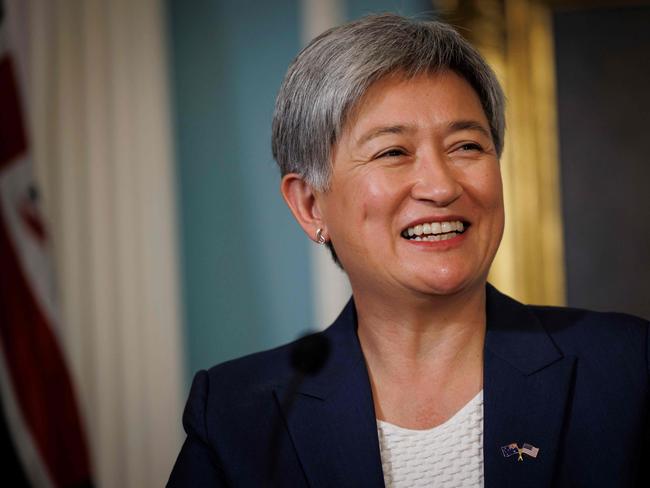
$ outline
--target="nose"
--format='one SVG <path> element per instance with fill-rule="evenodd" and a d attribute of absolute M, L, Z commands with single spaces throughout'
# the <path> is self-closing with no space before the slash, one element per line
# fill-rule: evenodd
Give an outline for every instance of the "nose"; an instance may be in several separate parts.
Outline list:
<path fill-rule="evenodd" d="M 417 200 L 433 202 L 436 206 L 442 207 L 447 206 L 459 198 L 463 192 L 463 188 L 459 181 L 458 177 L 445 154 L 431 153 L 418 159 L 414 165 L 414 180 L 411 191 L 412 197 Z"/>

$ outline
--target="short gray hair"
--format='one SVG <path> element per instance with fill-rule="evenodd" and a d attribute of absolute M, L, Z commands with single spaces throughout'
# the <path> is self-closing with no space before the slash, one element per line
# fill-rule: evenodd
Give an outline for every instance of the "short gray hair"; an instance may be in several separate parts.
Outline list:
<path fill-rule="evenodd" d="M 505 126 L 504 95 L 495 75 L 480 54 L 449 25 L 435 21 L 417 21 L 393 14 L 379 14 L 369 16 L 328 30 L 311 41 L 298 55 L 290 65 L 277 97 L 272 126 L 272 150 L 282 174 L 297 173 L 315 188 L 322 191 L 328 188 L 330 178 L 332 149 L 339 139 L 347 118 L 373 83 L 390 74 L 403 73 L 407 78 L 448 69 L 452 70 L 467 80 L 477 93 L 489 123 L 492 137 L 498 156 L 502 154 Z"/>

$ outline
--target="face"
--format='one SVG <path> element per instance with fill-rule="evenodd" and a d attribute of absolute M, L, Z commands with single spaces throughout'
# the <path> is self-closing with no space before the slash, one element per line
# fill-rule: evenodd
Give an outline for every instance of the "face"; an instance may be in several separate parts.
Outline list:
<path fill-rule="evenodd" d="M 424 75 L 411 79 L 389 77 L 376 82 L 368 91 L 350 118 L 334 151 L 331 184 L 326 192 L 316 194 L 316 202 L 327 232 L 350 279 L 354 291 L 375 292 L 389 297 L 396 294 L 447 295 L 483 286 L 503 232 L 504 218 L 499 162 L 491 136 L 487 119 L 477 95 L 470 84 L 450 70 L 431 75 Z"/>

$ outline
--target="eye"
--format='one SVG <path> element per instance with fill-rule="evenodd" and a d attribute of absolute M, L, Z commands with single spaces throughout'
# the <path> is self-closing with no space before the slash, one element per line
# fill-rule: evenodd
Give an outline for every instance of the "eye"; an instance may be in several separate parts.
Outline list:
<path fill-rule="evenodd" d="M 402 156 L 406 154 L 405 151 L 399 148 L 393 148 L 381 153 L 377 156 L 377 158 L 392 157 L 397 157 Z"/>
<path fill-rule="evenodd" d="M 482 146 L 480 144 L 473 142 L 467 142 L 459 146 L 456 150 L 459 150 L 464 152 L 467 151 L 477 151 L 482 152 L 483 150 Z"/>

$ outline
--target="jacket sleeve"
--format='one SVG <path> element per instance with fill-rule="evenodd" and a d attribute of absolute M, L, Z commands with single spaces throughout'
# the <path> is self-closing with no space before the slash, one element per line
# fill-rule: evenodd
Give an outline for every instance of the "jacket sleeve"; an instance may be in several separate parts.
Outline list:
<path fill-rule="evenodd" d="M 187 435 L 171 474 L 167 485 L 169 488 L 196 487 L 224 487 L 228 486 L 222 469 L 216 454 L 209 443 L 206 425 L 206 407 L 209 390 L 209 378 L 206 371 L 199 371 L 194 378 L 183 416 L 183 425 Z"/>

